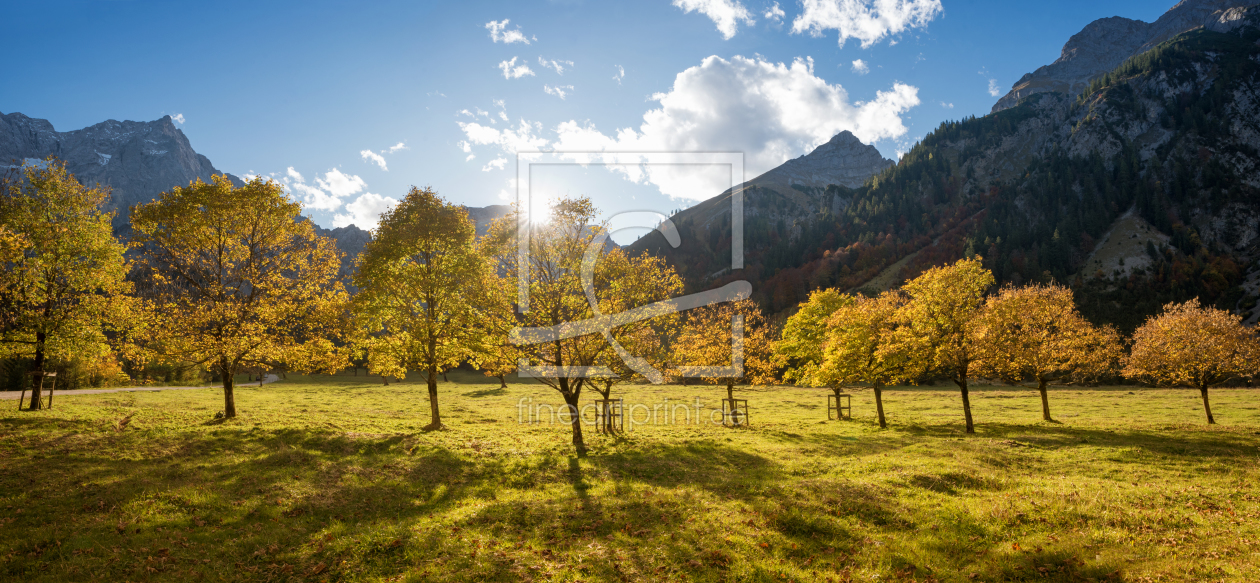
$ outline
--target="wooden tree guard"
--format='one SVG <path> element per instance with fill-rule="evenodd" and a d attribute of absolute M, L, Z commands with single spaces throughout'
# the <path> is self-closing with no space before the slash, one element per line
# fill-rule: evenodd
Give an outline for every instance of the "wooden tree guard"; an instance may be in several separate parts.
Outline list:
<path fill-rule="evenodd" d="M 729 398 L 721 400 L 723 425 L 738 426 L 742 425 L 747 426 L 749 422 L 747 399 L 737 399 Z"/>
<path fill-rule="evenodd" d="M 53 394 L 55 390 L 55 386 L 57 373 L 53 372 L 46 373 L 41 371 L 34 371 L 26 373 L 30 376 L 39 376 L 39 403 L 35 403 L 36 398 L 34 394 L 32 396 L 32 402 L 30 405 L 38 409 L 43 408 L 43 388 L 44 378 L 53 377 L 53 385 L 49 387 L 47 397 L 47 408 L 52 409 Z M 18 410 L 22 410 L 22 404 L 25 397 L 26 388 L 24 386 L 19 399 Z"/>
<path fill-rule="evenodd" d="M 836 419 L 835 420 L 851 419 L 851 397 L 847 394 L 837 392 L 832 395 L 828 395 L 828 420 Z M 835 415 L 833 418 L 833 411 Z"/>
<path fill-rule="evenodd" d="M 594 403 L 596 407 L 595 412 L 595 421 L 597 432 L 610 434 L 622 432 L 624 428 L 623 403 L 623 399 L 618 398 L 616 399 L 595 399 Z"/>

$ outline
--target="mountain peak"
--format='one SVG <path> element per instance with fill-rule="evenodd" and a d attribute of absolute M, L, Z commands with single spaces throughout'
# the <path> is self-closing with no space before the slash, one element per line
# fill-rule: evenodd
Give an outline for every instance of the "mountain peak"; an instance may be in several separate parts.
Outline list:
<path fill-rule="evenodd" d="M 60 158 L 81 183 L 110 186 L 113 195 L 108 210 L 116 210 L 115 224 L 120 226 L 126 222 L 127 209 L 133 205 L 146 202 L 175 186 L 184 186 L 198 178 L 208 182 L 214 174 L 222 174 L 204 157 L 193 150 L 187 138 L 169 116 L 146 122 L 109 120 L 78 130 L 59 132 L 46 120 L 32 118 L 17 112 L 0 116 L 0 160 L 42 159 L 51 155 Z"/>
<path fill-rule="evenodd" d="M 1112 70 L 1129 58 L 1146 51 L 1181 33 L 1201 27 L 1216 28 L 1231 17 L 1231 11 L 1260 4 L 1260 0 L 1182 0 L 1153 23 L 1116 16 L 1094 20 L 1066 42 L 1057 60 L 1021 77 L 1007 94 L 993 106 L 992 113 L 1015 106 L 1020 99 L 1042 92 L 1059 92 L 1074 96 L 1084 90 L 1091 80 Z"/>
<path fill-rule="evenodd" d="M 835 184 L 852 188 L 860 186 L 867 178 L 896 163 L 884 158 L 875 147 L 865 144 L 848 130 L 843 130 L 808 154 L 791 160 L 751 180 L 748 184 L 769 187 L 780 186 L 790 188 L 794 186 L 815 187 L 824 187 Z"/>

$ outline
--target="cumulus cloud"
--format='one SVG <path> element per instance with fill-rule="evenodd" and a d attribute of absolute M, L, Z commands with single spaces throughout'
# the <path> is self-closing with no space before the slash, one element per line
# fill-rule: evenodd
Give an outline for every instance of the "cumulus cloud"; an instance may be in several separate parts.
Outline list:
<path fill-rule="evenodd" d="M 1001 95 L 1001 90 L 996 79 L 989 79 L 988 89 L 988 93 L 993 97 L 997 97 Z"/>
<path fill-rule="evenodd" d="M 558 74 L 562 76 L 566 68 L 571 68 L 575 64 L 571 61 L 561 60 L 547 60 L 540 56 L 538 58 L 539 65 L 545 68 L 549 68 L 554 70 Z"/>
<path fill-rule="evenodd" d="M 382 170 L 388 170 L 387 168 L 386 161 L 383 156 L 370 150 L 362 150 L 360 153 L 362 158 L 367 161 L 377 164 Z"/>
<path fill-rule="evenodd" d="M 341 207 L 342 199 L 366 188 L 365 182 L 358 176 L 345 174 L 334 168 L 324 174 L 323 178 L 316 178 L 316 185 L 307 184 L 303 176 L 293 167 L 288 167 L 285 176 L 280 179 L 292 193 L 298 196 L 306 208 L 316 210 L 335 210 Z"/>
<path fill-rule="evenodd" d="M 532 76 L 536 74 L 523 62 L 518 66 L 516 63 L 518 58 L 514 57 L 509 61 L 502 61 L 498 66 L 502 71 L 505 79 L 516 79 L 527 75 Z"/>
<path fill-rule="evenodd" d="M 948 109 L 953 109 L 955 104 L 942 101 L 941 100 L 940 104 L 943 108 Z"/>
<path fill-rule="evenodd" d="M 519 152 L 531 152 L 543 150 L 548 144 L 548 140 L 538 135 L 542 130 L 541 123 L 522 120 L 515 129 L 509 127 L 501 130 L 497 128 L 483 125 L 476 122 L 457 122 L 467 139 L 466 143 L 473 145 L 491 145 L 496 146 L 512 156 Z"/>
<path fill-rule="evenodd" d="M 530 39 L 526 37 L 520 29 L 519 25 L 514 30 L 506 30 L 510 19 L 505 19 L 501 21 L 492 21 L 485 24 L 485 28 L 490 31 L 490 35 L 494 43 L 502 42 L 508 44 L 519 42 L 526 44 L 530 44 Z"/>
<path fill-rule="evenodd" d="M 612 78 L 620 85 L 625 75 L 625 71 L 623 67 L 619 65 L 616 66 L 617 71 L 616 75 Z"/>
<path fill-rule="evenodd" d="M 729 60 L 713 56 L 677 75 L 670 91 L 652 96 L 659 106 L 646 112 L 639 127 L 604 133 L 589 123 L 563 122 L 554 128 L 555 139 L 543 138 L 542 125 L 522 120 L 516 129 L 502 130 L 467 121 L 459 124 L 470 144 L 496 146 L 510 157 L 521 151 L 552 150 L 562 152 L 661 152 L 740 151 L 745 153 L 745 174 L 750 179 L 829 140 L 840 131 L 849 130 L 866 144 L 906 134 L 901 115 L 920 103 L 917 87 L 895 82 L 889 90 L 877 92 L 871 100 L 853 102 L 843 86 L 830 84 L 815 75 L 812 60 L 800 58 L 789 64 L 737 56 Z M 729 187 L 729 183 L 713 182 L 686 168 L 630 165 L 609 167 L 638 182 L 651 182 L 670 197 L 704 200 Z"/>
<path fill-rule="evenodd" d="M 567 94 L 575 88 L 571 85 L 563 86 L 555 86 L 545 85 L 544 88 L 545 93 L 557 96 L 561 99 L 564 100 Z"/>
<path fill-rule="evenodd" d="M 337 198 L 344 198 L 367 188 L 363 179 L 356 175 L 343 174 L 339 169 L 334 168 L 325 173 L 324 178 L 316 178 L 316 183 L 319 188 L 328 192 L 333 196 Z"/>
<path fill-rule="evenodd" d="M 390 147 L 387 151 L 383 151 L 382 153 L 387 153 L 392 154 L 400 150 L 408 149 L 404 142 L 400 142 L 395 145 Z"/>
<path fill-rule="evenodd" d="M 803 11 L 793 22 L 792 33 L 808 32 L 814 36 L 821 36 L 828 30 L 837 30 L 839 34 L 839 45 L 843 46 L 851 38 L 860 41 L 862 47 L 868 47 L 888 36 L 898 34 L 910 28 L 923 27 L 943 12 L 940 0 L 802 0 Z"/>
<path fill-rule="evenodd" d="M 507 165 L 508 159 L 500 157 L 490 161 L 482 168 L 482 172 L 487 172 L 495 169 L 502 170 Z"/>
<path fill-rule="evenodd" d="M 738 0 L 673 0 L 673 5 L 681 9 L 686 13 L 696 11 L 710 18 L 724 38 L 728 40 L 736 34 L 739 21 L 743 20 L 746 25 L 756 24 L 751 13 Z"/>
<path fill-rule="evenodd" d="M 785 16 L 785 12 L 780 7 L 778 2 L 776 0 L 771 7 L 767 9 L 763 16 L 768 20 L 777 22 L 782 21 Z"/>
<path fill-rule="evenodd" d="M 852 61 L 852 71 L 857 74 L 862 75 L 869 73 L 869 66 L 866 62 L 861 59 L 856 60 Z"/>
<path fill-rule="evenodd" d="M 182 113 L 177 113 L 171 116 L 173 121 L 180 124 L 184 124 L 186 120 Z"/>
<path fill-rule="evenodd" d="M 392 208 L 398 201 L 392 198 L 372 193 L 365 193 L 357 199 L 345 205 L 345 213 L 335 215 L 332 222 L 334 227 L 344 227 L 352 224 L 361 228 L 369 230 L 376 228 L 382 213 Z"/>

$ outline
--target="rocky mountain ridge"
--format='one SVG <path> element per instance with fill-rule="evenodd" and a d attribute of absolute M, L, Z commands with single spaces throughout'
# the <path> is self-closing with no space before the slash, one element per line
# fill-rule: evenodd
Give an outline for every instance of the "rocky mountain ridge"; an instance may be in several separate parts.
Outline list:
<path fill-rule="evenodd" d="M 874 146 L 864 144 L 846 129 L 809 153 L 790 160 L 748 181 L 676 214 L 672 219 L 676 222 L 698 225 L 706 229 L 730 224 L 731 196 L 735 191 L 743 194 L 744 218 L 756 224 L 781 221 L 793 222 L 823 212 L 838 214 L 849 201 L 828 188 L 838 185 L 854 189 L 876 174 L 895 165 L 893 161 L 884 158 Z M 631 253 L 646 250 L 662 251 L 657 239 L 645 237 L 630 245 Z"/>
<path fill-rule="evenodd" d="M 0 167 L 12 168 L 54 156 L 66 163 L 68 169 L 80 182 L 111 187 L 112 196 L 106 210 L 116 211 L 115 224 L 121 233 L 127 231 L 127 209 L 131 206 L 151 201 L 159 194 L 176 186 L 185 186 L 197 178 L 208 182 L 213 175 L 224 174 L 238 185 L 244 184 L 238 177 L 217 170 L 208 158 L 194 151 L 187 137 L 176 125 L 170 116 L 147 122 L 109 120 L 78 130 L 59 133 L 49 121 L 15 113 L 0 114 Z M 317 233 L 334 239 L 343 255 L 342 275 L 347 276 L 353 268 L 353 262 L 371 238 L 370 232 L 355 225 L 329 229 L 316 225 Z M 491 221 L 509 213 L 510 206 L 492 205 L 487 207 L 466 207 L 479 235 L 485 233 Z"/>
<path fill-rule="evenodd" d="M 858 186 L 793 187 L 812 207 L 791 204 L 748 185 L 744 231 L 745 269 L 729 273 L 731 226 L 717 210 L 730 200 L 702 204 L 673 218 L 685 242 L 677 249 L 669 248 L 658 234 L 648 234 L 633 247 L 662 255 L 684 275 L 690 290 L 708 289 L 738 278 L 753 282 L 754 298 L 773 313 L 784 313 L 820 286 L 871 292 L 894 286 L 927 268 L 970 255 L 981 255 L 1000 283 L 1057 282 L 1072 284 L 1083 310 L 1093 318 L 1130 330 L 1166 302 L 1196 299 L 1241 313 L 1252 323 L 1260 318 L 1260 39 L 1260 8 L 1232 10 L 1226 32 L 1201 28 L 1180 35 L 1130 59 L 1091 82 L 1077 98 L 1061 92 L 1040 92 L 994 114 L 944 123 L 891 166 Z"/>
<path fill-rule="evenodd" d="M 1255 0 L 1182 0 L 1153 23 L 1149 23 L 1117 16 L 1100 19 L 1090 23 L 1066 42 L 1058 60 L 1020 78 L 1008 93 L 993 106 L 992 113 L 1015 106 L 1020 99 L 1042 92 L 1061 92 L 1073 97 L 1082 92 L 1092 80 L 1116 67 L 1133 56 L 1147 51 L 1181 33 L 1200 28 L 1224 32 L 1237 25 L 1245 8 L 1260 3 Z"/>
<path fill-rule="evenodd" d="M 108 120 L 83 129 L 65 132 L 57 132 L 49 121 L 15 113 L 0 114 L 0 164 L 10 166 L 54 156 L 65 162 L 69 171 L 84 184 L 97 184 L 111 187 L 112 197 L 107 210 L 119 211 L 115 218 L 116 225 L 124 225 L 129 206 L 151 200 L 160 193 L 174 186 L 183 186 L 198 178 L 208 182 L 211 176 L 221 174 L 206 157 L 195 152 L 184 134 L 169 116 L 150 122 Z M 235 183 L 242 183 L 236 176 L 228 175 Z"/>

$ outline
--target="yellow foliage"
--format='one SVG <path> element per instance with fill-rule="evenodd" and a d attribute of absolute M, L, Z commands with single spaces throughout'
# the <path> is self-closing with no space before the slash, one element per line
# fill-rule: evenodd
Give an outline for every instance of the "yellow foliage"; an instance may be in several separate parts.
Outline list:
<path fill-rule="evenodd" d="M 1253 331 L 1242 325 L 1240 316 L 1219 309 L 1200 305 L 1196 300 L 1183 303 L 1168 303 L 1161 314 L 1149 318 L 1133 335 L 1133 346 L 1122 373 L 1129 378 L 1145 380 L 1160 385 L 1200 388 L 1208 423 L 1215 423 L 1208 400 L 1208 387 L 1233 378 L 1254 376 L 1260 366 L 1260 342 Z"/>
<path fill-rule="evenodd" d="M 910 299 L 899 311 L 899 318 L 905 325 L 898 328 L 889 348 L 915 357 L 907 366 L 908 371 L 920 373 L 933 371 L 946 374 L 959 386 L 963 400 L 967 433 L 974 433 L 967 385 L 971 366 L 976 357 L 972 326 L 983 305 L 985 291 L 995 283 L 991 272 L 983 267 L 979 256 L 972 259 L 962 259 L 952 265 L 933 268 L 906 284 L 903 289 Z"/>
<path fill-rule="evenodd" d="M 112 213 L 102 212 L 101 205 L 109 199 L 108 189 L 84 187 L 58 160 L 50 157 L 44 165 L 27 165 L 16 180 L 6 179 L 0 187 L 0 250 L 5 268 L 0 282 L 0 356 L 32 355 L 34 370 L 46 370 L 46 359 L 99 358 L 109 354 L 112 347 L 108 334 L 124 332 L 133 324 L 132 284 L 125 279 L 129 268 L 124 258 L 125 245 L 114 238 L 111 223 Z"/>
<path fill-rule="evenodd" d="M 466 361 L 477 364 L 488 350 L 487 312 L 496 308 L 490 297 L 493 276 L 488 263 L 475 249 L 475 227 L 464 208 L 441 199 L 432 189 L 413 188 L 401 202 L 381 216 L 380 223 L 358 261 L 354 284 L 360 289 L 353 300 L 354 312 L 363 336 L 358 343 L 367 348 L 371 373 L 401 377 L 409 370 L 424 371 L 428 385 L 432 419 L 430 428 L 442 427 L 437 398 L 437 375 Z"/>
<path fill-rule="evenodd" d="M 301 205 L 287 198 L 281 185 L 258 177 L 237 189 L 225 176 L 215 176 L 209 184 L 198 180 L 161 194 L 155 201 L 133 208 L 131 216 L 136 241 L 144 249 L 139 272 L 143 296 L 150 306 L 149 347 L 154 355 L 165 360 L 205 364 L 224 378 L 225 416 L 235 416 L 232 376 L 245 367 L 284 367 L 296 371 L 334 371 L 346 367 L 347 357 L 333 342 L 344 335 L 346 294 L 338 280 L 339 254 L 332 239 L 316 235 L 312 222 L 301 218 Z"/>
<path fill-rule="evenodd" d="M 742 318 L 742 341 L 740 345 L 743 361 L 743 375 L 728 377 L 703 377 L 705 382 L 727 386 L 729 399 L 735 383 L 744 380 L 753 384 L 768 384 L 775 381 L 772 332 L 756 303 L 749 298 L 732 302 L 726 302 L 689 310 L 679 335 L 672 344 L 673 366 L 730 366 L 732 362 L 732 322 L 735 315 Z"/>
<path fill-rule="evenodd" d="M 1048 381 L 1069 378 L 1080 380 L 1095 379 L 1115 371 L 1123 352 L 1120 335 L 1113 327 L 1095 327 L 1077 311 L 1071 289 L 1058 285 L 1037 285 L 1022 287 L 1005 287 L 996 295 L 989 298 L 973 329 L 977 360 L 974 371 L 978 375 L 1013 382 L 1036 381 L 1043 399 L 1043 419 L 1051 420 L 1046 389 Z"/>
<path fill-rule="evenodd" d="M 797 383 L 817 383 L 817 369 L 823 360 L 823 346 L 827 338 L 828 319 L 840 308 L 854 303 L 853 297 L 832 288 L 812 291 L 807 301 L 801 303 L 797 312 L 788 318 L 784 326 L 780 340 L 773 346 L 778 365 L 787 367 L 784 374 L 785 380 Z M 823 386 L 832 386 L 829 382 Z"/>

